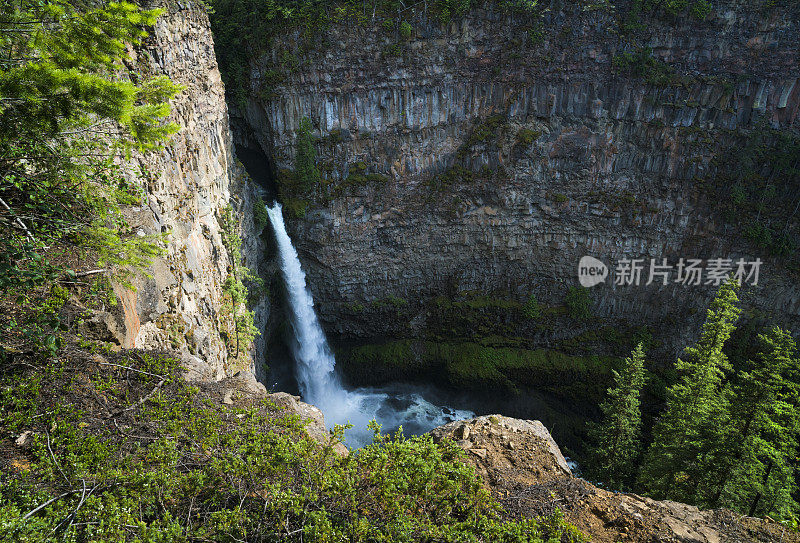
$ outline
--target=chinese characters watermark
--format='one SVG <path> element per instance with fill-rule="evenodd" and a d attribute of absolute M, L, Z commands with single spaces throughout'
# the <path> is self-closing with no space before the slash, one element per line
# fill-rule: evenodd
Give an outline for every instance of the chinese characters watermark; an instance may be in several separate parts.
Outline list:
<path fill-rule="evenodd" d="M 758 257 L 753 261 L 747 261 L 743 258 L 735 260 L 728 258 L 715 258 L 706 260 L 681 258 L 672 264 L 667 258 L 635 259 L 623 258 L 617 261 L 613 269 L 613 284 L 621 286 L 633 286 L 657 284 L 666 285 L 674 283 L 690 286 L 707 285 L 719 286 L 730 276 L 739 283 L 758 284 L 762 261 Z M 580 259 L 578 267 L 578 276 L 580 284 L 586 288 L 605 282 L 610 273 L 605 263 L 592 256 L 585 256 Z"/>

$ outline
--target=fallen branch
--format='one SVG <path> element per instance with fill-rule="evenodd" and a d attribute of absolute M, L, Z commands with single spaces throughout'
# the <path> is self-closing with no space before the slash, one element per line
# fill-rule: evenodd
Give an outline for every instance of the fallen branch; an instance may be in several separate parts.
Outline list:
<path fill-rule="evenodd" d="M 156 440 L 159 438 L 152 436 L 146 436 L 136 435 L 130 434 L 124 431 L 117 423 L 116 419 L 112 418 L 114 424 L 119 433 L 125 437 L 132 439 L 147 440 Z"/>
<path fill-rule="evenodd" d="M 73 524 L 73 522 L 76 517 L 78 512 L 83 505 L 87 496 L 87 492 L 86 481 L 82 478 L 82 491 L 81 498 L 76 508 L 57 524 L 53 529 L 48 536 L 54 533 L 63 525 L 69 520 L 69 524 L 66 529 L 68 530 Z M 90 495 L 97 487 L 94 487 L 89 492 Z"/>
<path fill-rule="evenodd" d="M 0 197 L 0 203 L 14 218 L 13 222 L 17 224 L 25 232 L 27 236 L 30 241 L 36 241 L 33 235 L 21 219 L 19 219 L 6 202 Z"/>
<path fill-rule="evenodd" d="M 22 518 L 23 521 L 29 518 L 40 510 L 51 504 L 56 501 L 69 495 L 79 492 L 79 490 L 71 490 L 53 498 L 47 501 L 26 514 Z"/>
<path fill-rule="evenodd" d="M 126 408 L 119 413 L 118 414 L 126 412 L 140 406 L 149 399 L 162 387 L 165 382 L 165 379 L 162 379 L 151 391 L 134 404 Z"/>
<path fill-rule="evenodd" d="M 55 457 L 50 444 L 50 438 L 49 433 L 50 432 L 46 431 L 47 444 L 47 448 L 56 468 L 57 468 L 59 472 L 67 483 L 69 484 L 69 481 Z"/>
<path fill-rule="evenodd" d="M 76 272 L 76 277 L 83 277 L 96 274 L 103 273 L 107 271 L 107 269 L 103 268 L 102 269 L 98 269 L 90 270 L 82 272 Z"/>
<path fill-rule="evenodd" d="M 97 364 L 116 367 L 132 371 L 159 378 L 159 379 L 166 380 L 164 376 L 141 370 L 128 366 L 117 364 L 105 362 L 100 362 Z"/>

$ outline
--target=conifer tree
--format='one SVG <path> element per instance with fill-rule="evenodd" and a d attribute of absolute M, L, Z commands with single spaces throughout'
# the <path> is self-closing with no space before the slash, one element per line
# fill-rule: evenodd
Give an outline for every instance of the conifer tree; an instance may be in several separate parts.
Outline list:
<path fill-rule="evenodd" d="M 737 305 L 737 282 L 728 279 L 720 288 L 710 307 L 697 344 L 686 349 L 684 356 L 677 361 L 676 368 L 681 377 L 677 383 L 667 390 L 667 407 L 654 426 L 653 441 L 645 457 L 639 479 L 640 484 L 651 495 L 660 499 L 673 499 L 690 503 L 694 503 L 708 465 L 714 462 L 714 444 L 719 442 L 718 432 L 725 427 L 729 409 L 729 395 L 721 384 L 726 372 L 731 370 L 731 365 L 722 348 L 735 327 L 740 311 Z"/>
<path fill-rule="evenodd" d="M 0 321 L 0 327 L 14 330 L 10 353 L 25 349 L 54 354 L 59 347 L 58 316 L 37 309 L 58 281 L 69 281 L 75 272 L 64 265 L 72 253 L 91 259 L 109 275 L 125 283 L 131 270 L 142 269 L 162 250 L 160 234 L 140 237 L 126 222 L 123 207 L 140 204 L 142 190 L 125 165 L 132 152 L 151 151 L 178 128 L 166 120 L 170 110 L 168 101 L 179 89 L 165 77 L 150 77 L 136 70 L 127 52 L 146 36 L 145 28 L 153 24 L 160 10 L 145 10 L 130 2 L 87 2 L 72 0 L 0 0 L 0 225 L 0 299 L 26 310 Z M 0 360 L 7 351 L 5 340 L 0 347 Z"/>
<path fill-rule="evenodd" d="M 800 430 L 800 386 L 798 382 L 799 366 L 794 339 L 788 331 L 776 327 L 758 337 L 761 347 L 754 361 L 748 361 L 746 370 L 739 373 L 733 385 L 730 418 L 717 462 L 710 471 L 714 476 L 707 485 L 708 497 L 704 502 L 711 506 L 724 506 L 752 515 L 769 514 L 782 517 L 797 511 L 798 505 L 792 497 L 796 489 L 792 464 L 798 453 L 797 435 Z"/>
<path fill-rule="evenodd" d="M 129 47 L 139 43 L 146 34 L 144 27 L 153 24 L 160 11 L 145 10 L 129 2 L 86 3 L 69 0 L 0 0 L 0 137 L 0 244 L 0 289 L 26 287 L 46 279 L 48 248 L 64 246 L 91 250 L 108 266 L 144 265 L 158 250 L 157 246 L 127 230 L 120 207 L 138 202 L 140 189 L 125 179 L 120 165 L 132 150 L 151 150 L 178 127 L 165 121 L 170 109 L 168 101 L 179 89 L 165 77 L 147 78 L 125 66 Z"/>
<path fill-rule="evenodd" d="M 644 364 L 645 355 L 641 342 L 632 353 L 630 357 L 626 358 L 620 371 L 613 370 L 614 386 L 608 389 L 607 397 L 600 407 L 603 414 L 602 423 L 592 429 L 591 436 L 595 443 L 592 471 L 597 478 L 613 488 L 627 488 L 632 481 L 635 464 L 640 452 L 641 425 L 640 394 L 645 381 Z"/>

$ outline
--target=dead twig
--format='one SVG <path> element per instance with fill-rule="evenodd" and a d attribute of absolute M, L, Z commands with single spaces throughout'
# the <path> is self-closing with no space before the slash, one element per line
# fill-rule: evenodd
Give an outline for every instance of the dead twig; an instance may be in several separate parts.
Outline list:
<path fill-rule="evenodd" d="M 95 486 L 87 493 L 87 488 L 85 479 L 82 479 L 82 493 L 81 498 L 76 508 L 56 525 L 50 533 L 49 535 L 55 533 L 69 519 L 69 525 L 64 529 L 67 530 L 73 526 L 73 522 L 76 517 L 78 512 L 85 502 L 87 497 L 91 495 L 99 486 Z"/>
<path fill-rule="evenodd" d="M 16 215 L 5 201 L 0 197 L 0 203 L 14 218 L 13 222 L 19 226 L 23 230 L 30 241 L 36 241 L 34 236 L 23 222 Z"/>
<path fill-rule="evenodd" d="M 79 272 L 75 273 L 76 277 L 83 277 L 96 274 L 103 273 L 107 271 L 107 269 L 103 268 L 102 269 L 98 269 L 90 270 L 82 272 Z"/>
<path fill-rule="evenodd" d="M 50 440 L 49 431 L 45 430 L 47 443 L 47 448 L 53 462 L 55 466 L 64 479 L 69 485 L 69 480 L 66 476 L 55 457 L 51 447 Z"/>
<path fill-rule="evenodd" d="M 124 412 L 131 410 L 141 405 L 149 399 L 163 386 L 166 381 L 165 379 L 162 379 L 151 391 L 140 399 L 137 403 L 130 406 L 122 411 Z"/>
<path fill-rule="evenodd" d="M 118 425 L 116 420 L 112 416 L 112 420 L 116 428 L 123 436 L 131 439 L 150 440 L 157 440 L 158 437 L 149 436 L 145 436 L 130 434 L 126 432 Z"/>
<path fill-rule="evenodd" d="M 137 369 L 129 366 L 112 363 L 106 362 L 99 362 L 98 364 L 107 366 L 111 366 L 120 368 L 125 369 L 154 377 L 158 377 L 159 379 L 166 380 L 166 377 L 158 374 L 156 374 L 142 370 Z"/>
<path fill-rule="evenodd" d="M 22 520 L 26 520 L 35 514 L 42 509 L 46 507 L 56 501 L 67 496 L 78 492 L 79 490 L 75 489 L 64 493 L 49 500 L 38 506 L 32 510 L 22 517 Z"/>

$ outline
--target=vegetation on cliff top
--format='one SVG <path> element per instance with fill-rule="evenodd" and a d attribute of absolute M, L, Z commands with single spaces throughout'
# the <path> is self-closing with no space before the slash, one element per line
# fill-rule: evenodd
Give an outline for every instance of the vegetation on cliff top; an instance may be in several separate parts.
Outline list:
<path fill-rule="evenodd" d="M 170 109 L 167 102 L 179 89 L 164 77 L 152 77 L 126 69 L 129 44 L 137 44 L 146 35 L 142 28 L 154 22 L 159 10 L 145 10 L 124 1 L 99 5 L 57 1 L 32 2 L 2 1 L 0 26 L 0 130 L 0 258 L 0 296 L 15 298 L 19 307 L 44 304 L 55 283 L 74 281 L 77 275 L 71 266 L 93 261 L 124 279 L 130 268 L 144 268 L 160 250 L 160 235 L 138 235 L 129 228 L 122 211 L 123 206 L 141 203 L 141 188 L 125 170 L 125 159 L 131 152 L 155 149 L 178 127 L 165 121 Z M 3 350 L 47 347 L 52 353 L 58 346 L 57 324 L 25 315 L 3 315 Z"/>
<path fill-rule="evenodd" d="M 582 537 L 558 515 L 542 520 L 504 521 L 500 508 L 481 485 L 473 469 L 461 462 L 463 451 L 450 442 L 434 444 L 430 436 L 410 438 L 381 435 L 376 426 L 374 443 L 343 458 L 331 447 L 341 434 L 332 435 L 330 445 L 322 446 L 303 432 L 304 421 L 263 400 L 240 398 L 234 407 L 221 406 L 214 384 L 201 389 L 184 382 L 175 360 L 162 354 L 131 351 L 106 356 L 73 350 L 54 360 L 4 366 L 0 375 L 0 463 L 0 539 L 4 541 L 225 541 L 472 541 L 549 543 L 582 541 Z M 8 431 L 17 437 L 17 445 L 10 444 Z"/>
<path fill-rule="evenodd" d="M 217 55 L 228 93 L 233 103 L 243 105 L 251 93 L 250 78 L 251 60 L 267 52 L 273 36 L 289 28 L 298 29 L 308 48 L 318 47 L 325 41 L 322 32 L 331 24 L 344 23 L 366 26 L 371 23 L 393 37 L 399 42 L 385 51 L 389 55 L 399 55 L 401 42 L 409 39 L 414 31 L 410 20 L 420 16 L 443 24 L 468 12 L 472 8 L 485 2 L 473 0 L 433 0 L 408 4 L 399 0 L 206 0 L 211 9 L 211 19 Z M 262 74 L 263 94 L 269 97 L 272 87 L 280 83 L 300 63 L 295 55 L 284 50 Z M 503 11 L 524 14 L 538 14 L 542 9 L 538 0 L 488 0 Z"/>

